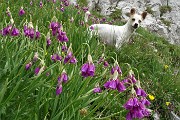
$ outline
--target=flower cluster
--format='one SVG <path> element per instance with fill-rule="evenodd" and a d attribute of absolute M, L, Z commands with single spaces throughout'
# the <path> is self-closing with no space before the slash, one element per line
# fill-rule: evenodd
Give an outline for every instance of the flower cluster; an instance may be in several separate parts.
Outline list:
<path fill-rule="evenodd" d="M 142 98 L 140 99 L 136 97 L 133 97 L 129 99 L 123 106 L 126 110 L 130 110 L 129 111 L 126 116 L 126 120 L 133 120 L 131 119 L 136 118 L 141 119 L 150 115 L 151 113 L 151 111 L 145 107 L 150 105 L 150 103 L 146 98 Z"/>
<path fill-rule="evenodd" d="M 61 74 L 58 78 L 58 84 L 56 88 L 56 95 L 58 95 L 62 93 L 62 83 L 67 83 L 68 79 L 68 76 L 66 72 L 65 71 L 64 69 L 63 72 Z"/>
<path fill-rule="evenodd" d="M 57 54 L 53 54 L 52 56 L 51 54 L 51 60 L 55 62 L 57 61 L 61 61 L 62 59 L 62 57 L 61 56 Z"/>
<path fill-rule="evenodd" d="M 34 73 L 36 76 L 42 73 L 45 69 L 45 65 L 44 61 L 39 58 L 38 55 L 37 51 L 34 55 L 33 59 L 25 65 L 25 69 L 28 71 L 32 66 L 35 62 L 37 62 L 38 59 L 42 60 L 40 62 L 40 65 L 34 69 Z"/>
<path fill-rule="evenodd" d="M 123 106 L 125 109 L 129 111 L 126 116 L 126 120 L 131 120 L 135 118 L 140 119 L 141 119 L 150 115 L 151 114 L 151 110 L 145 107 L 148 106 L 151 104 L 146 98 L 147 97 L 147 93 L 142 89 L 140 85 L 140 81 L 135 79 L 135 78 L 134 74 L 132 70 L 131 69 L 129 73 L 128 80 L 127 78 L 124 82 L 129 84 L 130 86 L 131 84 L 132 90 L 132 96 Z"/>
<path fill-rule="evenodd" d="M 1 30 L 0 29 L 0 34 L 4 36 L 10 35 L 11 36 L 18 36 L 20 32 L 19 31 L 16 27 L 15 27 L 13 18 L 12 17 L 10 12 L 10 18 L 11 16 L 10 22 L 11 24 L 7 26 Z"/>
<path fill-rule="evenodd" d="M 36 29 L 35 31 L 32 23 L 33 22 L 29 22 L 27 26 L 26 24 L 24 27 L 24 35 L 31 39 L 35 39 L 33 38 L 38 39 L 39 39 L 41 35 L 42 34 L 38 31 L 38 27 L 36 25 Z"/>
<path fill-rule="evenodd" d="M 109 64 L 105 59 L 104 54 L 101 54 L 103 55 L 99 58 L 98 63 L 99 64 L 103 63 L 104 67 L 108 67 L 109 65 Z M 91 29 L 91 28 L 90 27 L 90 29 Z"/>
<path fill-rule="evenodd" d="M 118 79 L 118 72 L 116 69 L 113 74 L 113 78 L 106 82 L 104 85 L 105 88 L 108 89 L 116 90 L 116 89 L 120 92 L 122 92 L 126 90 L 126 88 L 123 82 Z"/>
<path fill-rule="evenodd" d="M 8 35 L 13 36 L 18 36 L 20 32 L 19 31 L 17 28 L 12 25 L 9 25 L 7 26 L 1 30 L 0 34 L 2 34 L 4 36 Z"/>

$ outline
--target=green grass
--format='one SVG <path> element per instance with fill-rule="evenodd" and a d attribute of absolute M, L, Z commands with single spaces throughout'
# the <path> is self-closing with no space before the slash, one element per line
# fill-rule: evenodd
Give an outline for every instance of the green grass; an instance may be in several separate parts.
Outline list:
<path fill-rule="evenodd" d="M 17 28 L 21 31 L 20 37 L 0 36 L 0 115 L 0 119 L 4 120 L 15 119 L 34 119 L 39 120 L 44 119 L 61 120 L 77 120 L 98 119 L 111 120 L 125 119 L 127 111 L 122 106 L 129 98 L 129 88 L 126 92 L 120 93 L 116 91 L 109 91 L 104 89 L 103 85 L 110 77 L 110 70 L 114 63 L 112 57 L 117 60 L 123 72 L 121 79 L 124 79 L 127 75 L 129 71 L 128 63 L 132 68 L 136 76 L 141 82 L 142 88 L 146 90 L 146 92 L 155 96 L 155 100 L 151 104 L 150 109 L 159 111 L 162 119 L 168 118 L 169 111 L 166 105 L 167 100 L 173 104 L 173 110 L 177 113 L 179 108 L 175 106 L 178 104 L 180 98 L 179 94 L 180 76 L 179 72 L 175 75 L 175 71 L 179 70 L 180 60 L 180 46 L 169 44 L 165 39 L 160 37 L 141 28 L 136 32 L 140 35 L 134 35 L 129 43 L 123 46 L 121 50 L 118 51 L 111 47 L 102 45 L 96 36 L 90 38 L 85 25 L 83 26 L 78 24 L 85 19 L 83 11 L 78 15 L 78 9 L 76 9 L 72 6 L 65 7 L 65 13 L 55 9 L 59 6 L 59 2 L 55 4 L 44 1 L 44 5 L 41 9 L 37 1 L 30 6 L 29 2 L 14 1 L 8 2 L 3 1 L 0 5 L 0 18 L 0 30 L 8 24 L 10 19 L 5 12 L 7 7 L 9 6 Z M 46 47 L 46 35 L 49 30 L 49 24 L 54 15 L 63 26 L 63 31 L 66 32 L 69 39 L 68 46 L 72 43 L 73 53 L 79 62 L 75 65 L 58 62 L 54 63 L 51 59 L 51 54 L 58 53 L 63 57 L 65 56 L 60 49 L 62 44 L 57 41 L 55 37 L 51 36 L 52 43 L 50 47 Z M 33 25 L 38 25 L 39 30 L 42 34 L 40 40 L 31 40 L 23 35 L 23 23 L 30 20 L 30 15 L 31 13 Z M 95 77 L 89 77 L 85 79 L 81 76 L 80 71 L 81 66 L 86 62 L 88 53 L 92 55 L 93 61 L 96 67 Z M 34 63 L 28 72 L 25 69 L 25 65 L 32 60 L 35 52 L 38 52 L 39 56 L 45 63 L 45 69 L 40 75 L 36 76 L 34 74 L 34 69 L 38 66 L 42 66 L 40 60 Z M 69 76 L 69 82 L 63 85 L 63 91 L 60 95 L 56 96 L 57 79 L 64 68 Z M 106 60 L 110 63 L 110 67 L 104 68 L 102 64 L 97 64 L 97 62 L 103 53 L 104 53 Z M 103 91 L 101 94 L 93 94 L 93 89 L 98 82 Z M 20 18 L 18 15 L 18 11 L 23 4 L 26 14 Z M 74 23 L 70 22 L 71 17 L 74 17 Z M 51 76 L 45 76 L 48 71 Z M 90 51 L 88 50 L 87 43 L 90 48 Z M 164 67 L 168 64 L 168 68 Z M 116 24 L 121 24 L 117 22 Z"/>
<path fill-rule="evenodd" d="M 159 9 L 161 13 L 160 16 L 164 15 L 162 14 L 169 12 L 167 11 L 171 12 L 172 9 L 171 6 L 161 6 Z"/>

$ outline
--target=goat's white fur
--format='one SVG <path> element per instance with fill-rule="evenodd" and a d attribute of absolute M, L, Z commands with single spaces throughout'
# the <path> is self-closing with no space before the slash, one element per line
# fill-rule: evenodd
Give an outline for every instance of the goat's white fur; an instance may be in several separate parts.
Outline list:
<path fill-rule="evenodd" d="M 113 25 L 105 24 L 95 24 L 91 25 L 89 29 L 91 29 L 93 33 L 94 32 L 98 35 L 103 42 L 109 45 L 115 46 L 118 50 L 124 43 L 127 43 L 132 34 L 135 30 L 135 29 L 139 27 L 139 23 L 140 24 L 142 20 L 144 20 L 147 14 L 146 12 L 143 12 L 141 15 L 135 14 L 135 9 L 131 9 L 131 10 L 130 14 L 131 12 L 130 18 L 126 24 L 122 26 Z M 93 30 L 92 29 L 93 27 Z"/>

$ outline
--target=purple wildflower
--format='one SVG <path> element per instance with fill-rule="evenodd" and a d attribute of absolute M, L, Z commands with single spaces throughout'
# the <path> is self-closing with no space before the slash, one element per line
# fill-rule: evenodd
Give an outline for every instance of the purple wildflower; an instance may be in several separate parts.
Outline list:
<path fill-rule="evenodd" d="M 95 67 L 93 63 L 86 63 L 82 65 L 81 70 L 81 75 L 84 77 L 88 77 L 89 76 L 93 77 L 95 72 Z"/>
<path fill-rule="evenodd" d="M 47 71 L 46 76 L 50 76 L 50 72 L 48 72 Z"/>
<path fill-rule="evenodd" d="M 82 8 L 85 13 L 88 11 L 88 7 L 84 7 Z"/>
<path fill-rule="evenodd" d="M 69 50 L 64 60 L 64 63 L 70 63 L 74 64 L 77 63 L 77 59 L 74 57 L 72 52 L 70 51 Z"/>
<path fill-rule="evenodd" d="M 63 81 L 61 82 L 67 83 L 68 79 L 68 76 L 66 72 L 64 70 L 61 75 L 61 76 L 58 77 L 58 81 Z"/>
<path fill-rule="evenodd" d="M 24 27 L 24 35 L 27 36 L 28 36 L 29 32 L 28 26 L 26 24 Z"/>
<path fill-rule="evenodd" d="M 42 1 L 40 1 L 39 5 L 42 9 L 43 5 Z"/>
<path fill-rule="evenodd" d="M 35 32 L 33 28 L 31 28 L 30 27 L 29 32 L 28 34 L 31 39 L 35 38 L 34 37 Z"/>
<path fill-rule="evenodd" d="M 50 33 L 51 32 L 48 32 L 46 37 L 46 41 L 48 48 L 51 44 Z"/>
<path fill-rule="evenodd" d="M 141 101 L 141 103 L 145 105 L 145 106 L 149 106 L 151 104 L 146 98 L 142 98 Z"/>
<path fill-rule="evenodd" d="M 90 30 L 94 30 L 94 27 L 92 26 L 90 26 Z"/>
<path fill-rule="evenodd" d="M 57 54 L 53 54 L 52 56 L 51 54 L 51 60 L 55 61 L 53 62 L 60 61 L 62 60 L 62 57 L 61 56 Z"/>
<path fill-rule="evenodd" d="M 117 65 L 115 66 L 111 69 L 111 74 L 114 74 L 114 71 L 117 70 L 118 74 L 122 74 L 121 68 Z"/>
<path fill-rule="evenodd" d="M 95 65 L 93 63 L 91 55 L 88 55 L 88 62 L 82 65 L 81 70 L 81 75 L 84 77 L 88 77 L 89 76 L 93 77 L 95 73 Z"/>
<path fill-rule="evenodd" d="M 61 49 L 63 51 L 61 52 L 66 52 L 68 48 L 67 47 L 66 45 L 63 45 Z"/>
<path fill-rule="evenodd" d="M 57 22 L 51 22 L 50 25 L 50 29 L 52 29 L 52 35 L 55 36 L 56 36 L 58 29 L 62 28 L 61 27 L 61 25 Z M 53 19 L 58 19 L 54 17 L 53 17 Z"/>
<path fill-rule="evenodd" d="M 68 42 L 68 37 L 66 36 L 66 32 L 64 32 L 61 30 L 58 31 L 57 39 L 61 42 Z"/>
<path fill-rule="evenodd" d="M 101 93 L 102 91 L 100 87 L 95 87 L 93 90 L 94 93 Z"/>
<path fill-rule="evenodd" d="M 142 89 L 140 88 L 138 88 L 135 90 L 137 95 L 139 96 L 146 97 L 147 96 L 146 92 Z"/>
<path fill-rule="evenodd" d="M 19 30 L 17 28 L 13 28 L 11 34 L 11 36 L 18 36 L 19 34 Z"/>
<path fill-rule="evenodd" d="M 111 89 L 115 90 L 117 87 L 116 80 L 112 80 L 112 79 L 108 81 L 104 84 L 105 89 L 106 88 L 107 89 Z"/>
<path fill-rule="evenodd" d="M 122 92 L 126 90 L 126 86 L 125 88 L 123 81 L 122 83 L 118 78 L 118 73 L 116 69 L 113 75 L 113 78 L 108 81 L 104 84 L 104 87 L 107 89 L 111 89 L 115 90 L 116 89 L 120 92 Z"/>
<path fill-rule="evenodd" d="M 104 61 L 104 67 L 108 67 L 109 65 L 110 64 L 106 61 Z"/>
<path fill-rule="evenodd" d="M 25 12 L 22 6 L 19 11 L 19 16 L 21 16 L 25 14 Z"/>
<path fill-rule="evenodd" d="M 9 25 L 2 30 L 2 35 L 5 36 L 9 34 L 10 34 L 12 27 L 12 25 Z"/>
<path fill-rule="evenodd" d="M 56 90 L 56 95 L 58 95 L 62 93 L 62 84 L 61 83 L 57 85 Z"/>
<path fill-rule="evenodd" d="M 137 99 L 139 98 L 133 97 L 135 98 L 131 98 L 123 105 L 126 110 L 130 110 L 129 111 L 126 117 L 127 120 L 130 120 L 134 118 L 142 119 L 142 118 L 150 115 L 150 111 L 148 111 L 148 110 L 142 102 Z"/>
<path fill-rule="evenodd" d="M 51 41 L 52 40 L 48 39 L 45 41 L 47 42 L 47 46 L 50 46 L 51 45 Z"/>
<path fill-rule="evenodd" d="M 31 7 L 33 4 L 32 0 L 30 2 Z"/>
<path fill-rule="evenodd" d="M 35 68 L 35 72 L 34 70 L 35 75 L 39 75 L 38 74 L 40 70 L 40 67 Z"/>
<path fill-rule="evenodd" d="M 42 34 L 38 31 L 36 31 L 36 35 L 35 39 L 39 39 L 41 35 Z"/>
<path fill-rule="evenodd" d="M 37 51 L 34 55 L 33 60 L 33 62 L 36 62 L 38 60 L 38 56 L 39 56 Z"/>
<path fill-rule="evenodd" d="M 60 11 L 64 12 L 64 10 L 65 10 L 63 6 L 62 8 L 61 6 Z"/>
<path fill-rule="evenodd" d="M 116 80 L 116 84 L 118 84 L 116 86 L 118 91 L 121 92 L 125 91 L 126 89 L 126 88 L 123 83 L 124 82 L 120 82 L 119 80 Z"/>
<path fill-rule="evenodd" d="M 32 65 L 32 62 L 28 62 L 30 63 L 26 64 L 25 69 L 28 70 L 29 70 Z"/>

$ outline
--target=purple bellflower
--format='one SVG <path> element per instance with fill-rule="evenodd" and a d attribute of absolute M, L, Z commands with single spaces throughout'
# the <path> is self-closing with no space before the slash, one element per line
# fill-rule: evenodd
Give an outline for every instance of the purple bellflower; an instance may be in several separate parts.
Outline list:
<path fill-rule="evenodd" d="M 88 62 L 82 65 L 81 70 L 81 75 L 86 78 L 86 77 L 90 76 L 93 77 L 95 73 L 95 65 L 93 63 L 91 55 L 88 55 Z"/>

